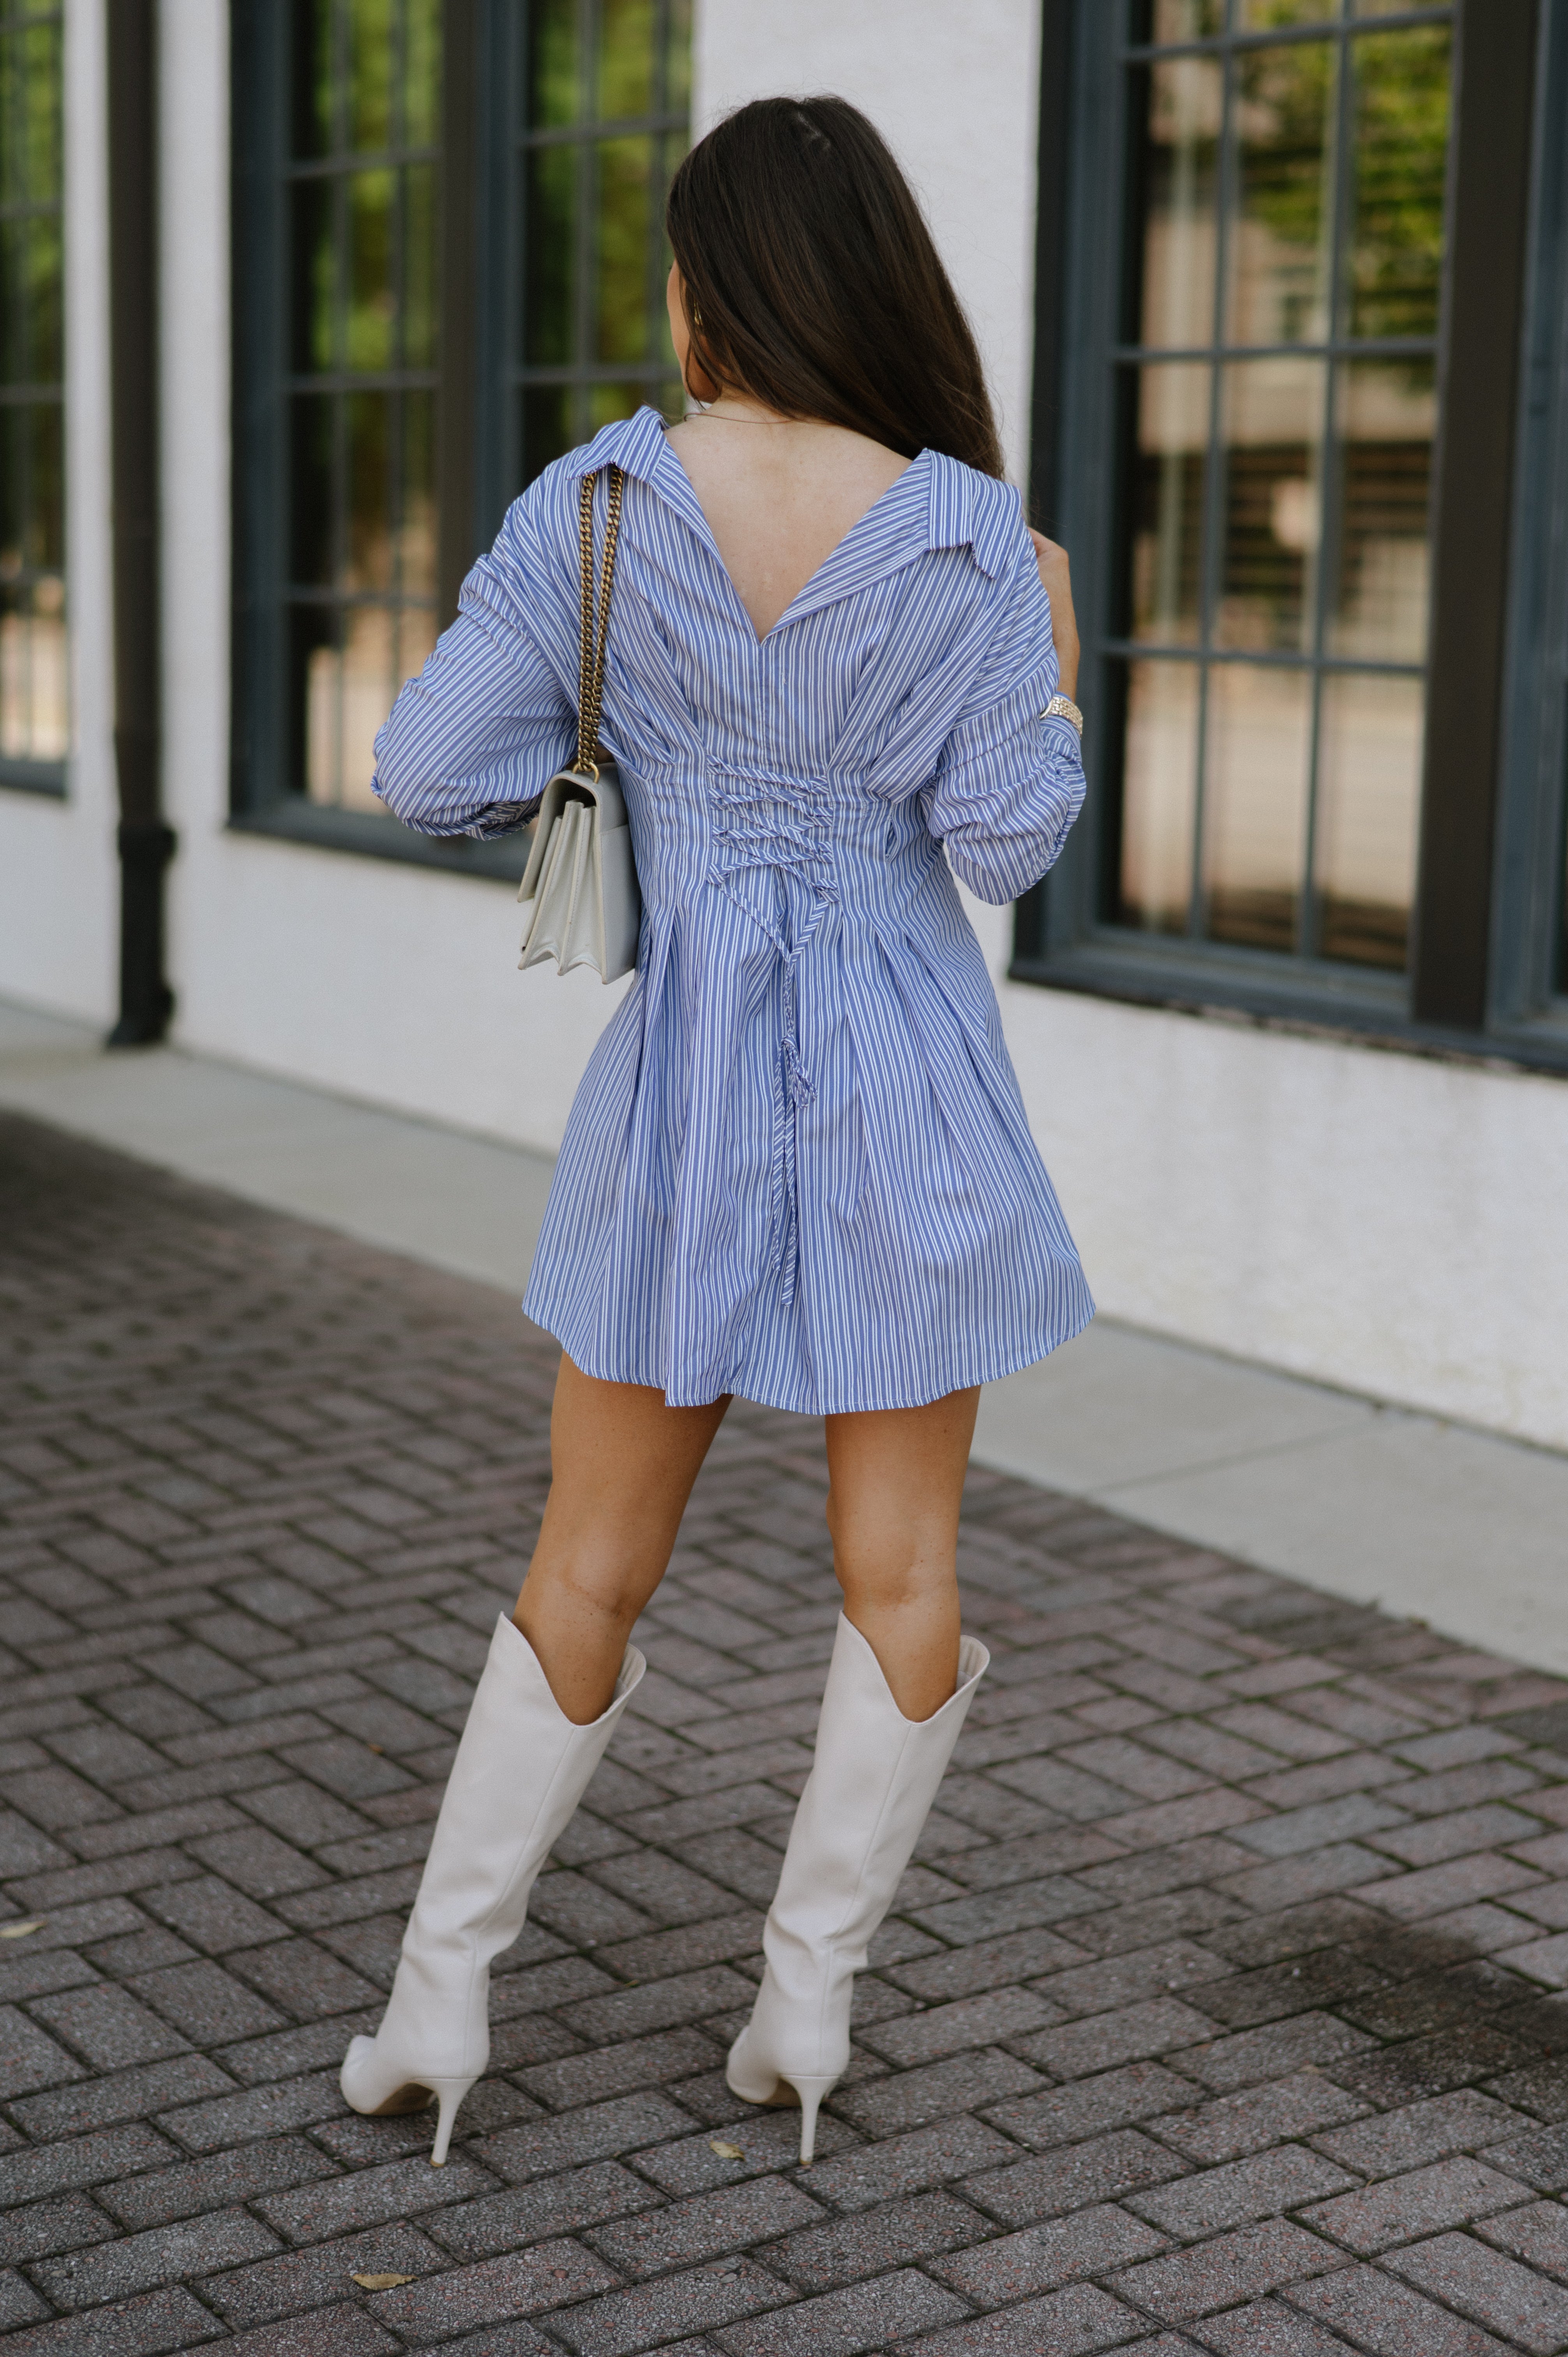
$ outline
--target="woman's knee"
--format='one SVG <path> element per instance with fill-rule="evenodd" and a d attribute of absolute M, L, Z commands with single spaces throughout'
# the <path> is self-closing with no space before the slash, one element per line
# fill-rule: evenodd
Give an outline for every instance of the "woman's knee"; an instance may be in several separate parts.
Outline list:
<path fill-rule="evenodd" d="M 956 1553 L 938 1531 L 924 1534 L 885 1534 L 864 1544 L 835 1544 L 834 1569 L 848 1605 L 880 1611 L 921 1611 L 946 1605 L 957 1593 Z"/>
<path fill-rule="evenodd" d="M 606 1534 L 585 1544 L 552 1545 L 543 1542 L 536 1551 L 524 1584 L 524 1592 L 548 1609 L 583 1624 L 595 1623 L 629 1632 L 657 1584 L 663 1564 L 619 1547 Z"/>

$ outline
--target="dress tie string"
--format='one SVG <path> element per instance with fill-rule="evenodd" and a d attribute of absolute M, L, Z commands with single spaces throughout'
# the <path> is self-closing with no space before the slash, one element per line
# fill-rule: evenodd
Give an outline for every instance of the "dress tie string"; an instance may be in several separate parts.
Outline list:
<path fill-rule="evenodd" d="M 770 1178 L 770 1222 L 775 1240 L 768 1273 L 781 1277 L 781 1300 L 786 1307 L 794 1299 L 799 1265 L 797 1121 L 801 1108 L 815 1101 L 815 1086 L 801 1059 L 799 1028 L 798 968 L 828 905 L 837 902 L 830 847 L 829 790 L 820 783 L 712 763 L 715 803 L 714 852 L 707 876 L 774 944 L 783 966 L 783 1026 L 776 1080 Z M 751 905 L 736 888 L 739 876 L 760 868 L 795 878 L 811 896 L 811 907 L 798 938 L 790 943 L 769 914 Z"/>

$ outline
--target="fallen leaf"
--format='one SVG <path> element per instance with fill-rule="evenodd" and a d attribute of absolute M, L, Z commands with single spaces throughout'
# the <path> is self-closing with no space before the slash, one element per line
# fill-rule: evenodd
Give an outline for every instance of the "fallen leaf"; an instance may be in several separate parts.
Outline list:
<path fill-rule="evenodd" d="M 0 1939 L 19 1939 L 44 1928 L 47 1919 L 30 1919 L 23 1921 L 0 1925 Z"/>
<path fill-rule="evenodd" d="M 714 2139 L 710 2139 L 710 2148 L 719 2157 L 726 2159 L 738 2160 L 745 2158 L 741 2148 L 729 2142 Z"/>
<path fill-rule="evenodd" d="M 384 2273 L 355 2273 L 350 2279 L 359 2286 L 369 2290 L 381 2291 L 405 2285 L 415 2280 L 414 2276 L 403 2274 Z"/>

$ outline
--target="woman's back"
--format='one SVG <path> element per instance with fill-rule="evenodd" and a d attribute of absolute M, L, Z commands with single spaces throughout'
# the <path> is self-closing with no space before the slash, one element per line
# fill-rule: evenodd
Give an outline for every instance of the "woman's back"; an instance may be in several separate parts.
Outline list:
<path fill-rule="evenodd" d="M 668 443 L 687 475 L 728 574 L 760 640 L 767 635 L 854 527 L 908 468 L 908 460 L 862 434 L 815 420 L 783 420 L 732 402 L 710 412 L 697 412 L 670 431 Z"/>

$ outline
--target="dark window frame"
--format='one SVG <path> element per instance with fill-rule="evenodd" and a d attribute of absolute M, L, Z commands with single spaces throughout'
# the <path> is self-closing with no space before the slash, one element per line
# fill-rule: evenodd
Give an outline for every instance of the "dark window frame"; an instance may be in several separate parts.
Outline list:
<path fill-rule="evenodd" d="M 315 803 L 281 781 L 286 759 L 285 566 L 289 305 L 285 161 L 290 114 L 286 11 L 278 0 L 234 0 L 231 8 L 233 464 L 233 618 L 230 825 L 240 831 L 467 875 L 514 878 L 522 872 L 520 845 L 421 837 L 372 812 Z M 444 274 L 436 433 L 438 490 L 446 491 L 453 429 L 443 404 L 452 321 Z M 451 242 L 452 197 L 442 175 L 438 246 L 445 259 Z M 445 75 L 441 119 L 445 154 L 455 123 Z M 438 597 L 445 588 L 449 551 L 445 533 L 438 551 Z M 446 0 L 444 41 L 454 5 Z"/>
<path fill-rule="evenodd" d="M 0 789 L 63 801 L 69 792 L 70 750 L 56 759 L 0 753 Z M 61 71 L 59 102 L 63 143 L 63 115 L 65 103 L 63 0 L 0 0 L 0 34 L 14 35 L 46 24 L 56 27 Z M 59 381 L 47 380 L 0 385 L 0 407 L 36 408 L 50 404 L 60 411 L 61 471 L 65 467 L 66 379 L 63 371 Z M 63 167 L 58 201 L 47 204 L 28 199 L 12 205 L 0 200 L 0 220 L 51 212 L 59 215 L 61 239 L 61 302 L 64 306 L 66 200 Z M 69 585 L 61 617 L 64 629 L 68 732 L 70 715 L 70 659 Z M 25 587 L 54 576 L 26 567 L 16 578 Z M 65 576 L 66 549 L 61 549 L 61 577 Z"/>
<path fill-rule="evenodd" d="M 1408 975 L 1134 932 L 1099 922 L 1099 881 L 1107 830 L 1109 754 L 1120 716 L 1109 707 L 1106 640 L 1119 532 L 1103 486 L 1113 479 L 1115 423 L 1100 388 L 1100 357 L 1115 347 L 1124 216 L 1132 197 L 1123 80 L 1113 65 L 1127 0 L 1045 0 L 1040 123 L 1041 188 L 1031 501 L 1036 519 L 1070 547 L 1084 647 L 1082 686 L 1090 796 L 1057 870 L 1017 904 L 1011 979 L 1109 997 L 1379 1039 L 1405 1048 L 1496 1058 L 1568 1071 L 1568 1025 L 1552 1010 L 1528 1022 L 1507 1017 L 1495 971 L 1490 1004 L 1474 976 L 1513 920 L 1511 900 L 1494 912 L 1492 843 L 1497 834 L 1498 887 L 1518 892 L 1520 801 L 1503 737 L 1505 662 L 1510 665 L 1510 712 L 1523 701 L 1519 630 L 1502 624 L 1526 504 L 1515 470 L 1531 168 L 1545 98 L 1536 88 L 1537 0 L 1455 0 L 1455 113 L 1450 151 L 1451 222 L 1439 333 L 1439 429 L 1433 492 L 1433 616 L 1412 953 Z M 1477 581 L 1493 588 L 1494 639 L 1477 648 L 1474 603 Z M 1483 482 L 1458 459 L 1480 436 L 1489 457 Z M 1107 203 L 1104 157 L 1119 157 L 1122 180 Z M 1568 414 L 1556 427 L 1568 482 Z"/>
<path fill-rule="evenodd" d="M 525 835 L 488 842 L 421 836 L 374 813 L 315 803 L 280 783 L 284 765 L 283 570 L 287 270 L 281 160 L 288 119 L 283 0 L 231 0 L 233 231 L 233 677 L 230 824 L 240 831 L 489 879 L 517 880 L 527 858 Z M 438 226 L 440 334 L 435 460 L 437 505 L 436 620 L 443 628 L 455 615 L 463 576 L 498 531 L 516 477 L 518 388 L 538 373 L 519 364 L 518 311 L 521 253 L 520 157 L 532 139 L 519 128 L 526 10 L 514 0 L 443 0 Z M 544 376 L 590 374 L 617 383 L 671 373 L 653 364 L 545 371 Z"/>

